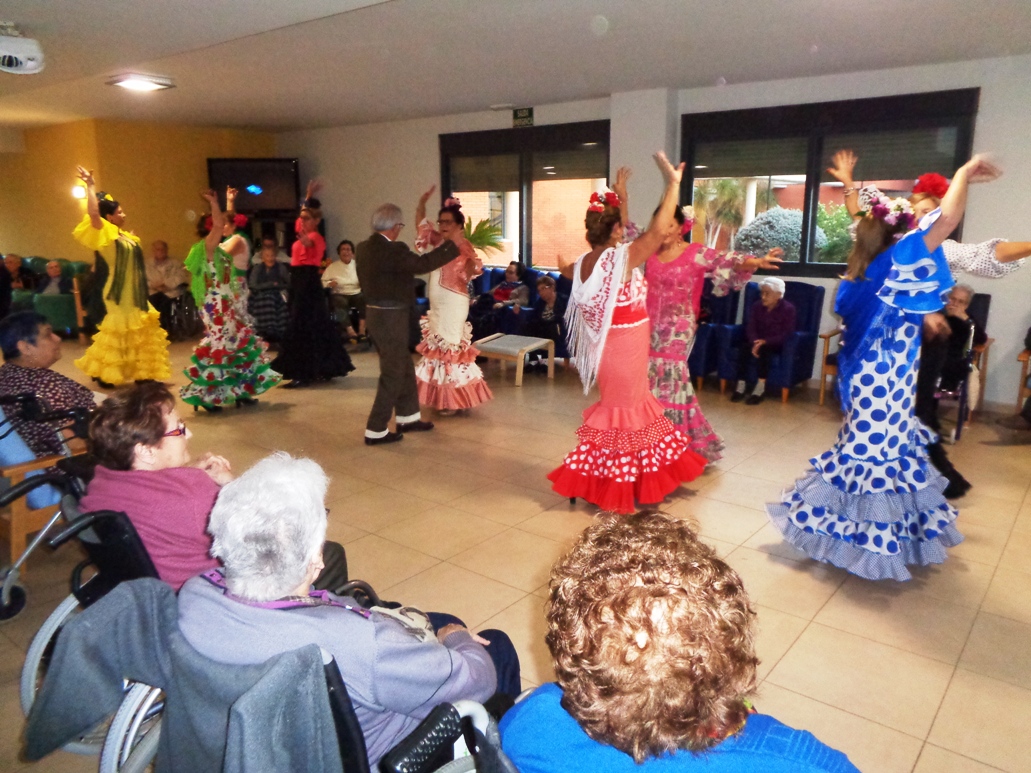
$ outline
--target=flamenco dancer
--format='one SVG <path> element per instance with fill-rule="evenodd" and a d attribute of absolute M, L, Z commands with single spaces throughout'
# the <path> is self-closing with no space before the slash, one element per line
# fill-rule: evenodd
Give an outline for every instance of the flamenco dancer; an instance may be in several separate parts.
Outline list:
<path fill-rule="evenodd" d="M 191 364 L 183 371 L 191 383 L 181 388 L 180 394 L 184 402 L 210 412 L 219 412 L 227 405 L 249 405 L 257 402 L 257 396 L 278 384 L 282 377 L 271 368 L 266 354 L 267 346 L 237 314 L 233 276 L 233 258 L 219 245 L 223 232 L 224 219 L 215 192 L 209 191 L 202 194 L 211 206 L 210 222 L 203 222 L 199 230 L 204 239 L 193 246 L 185 261 L 185 265 L 192 275 L 191 289 L 205 327 L 205 335 L 191 357 Z"/>
<path fill-rule="evenodd" d="M 570 498 L 580 497 L 600 508 L 623 513 L 636 512 L 635 500 L 643 505 L 659 503 L 683 482 L 692 480 L 703 472 L 705 459 L 689 449 L 689 440 L 671 423 L 648 388 L 648 359 L 649 323 L 646 307 L 646 282 L 640 267 L 659 247 L 673 220 L 684 164 L 674 168 L 661 151 L 654 158 L 667 183 L 662 202 L 646 231 L 633 242 L 621 243 L 624 231 L 616 193 L 593 194 L 585 219 L 586 237 L 592 249 L 561 271 L 574 282 L 567 312 L 570 345 L 587 394 L 596 379 L 602 398 L 583 413 L 584 422 L 577 431 L 579 445 L 565 457 L 563 464 L 548 475 L 556 492 Z"/>
<path fill-rule="evenodd" d="M 319 271 L 325 251 L 325 240 L 317 229 L 322 217 L 321 204 L 314 196 L 318 189 L 318 182 L 311 181 L 296 224 L 297 238 L 291 247 L 291 281 L 289 295 L 289 320 L 279 354 L 270 366 L 291 381 L 283 386 L 288 389 L 306 387 L 317 381 L 327 381 L 350 372 L 354 367 L 344 347 L 337 328 L 331 318 L 327 299 L 323 291 Z"/>
<path fill-rule="evenodd" d="M 909 566 L 944 562 L 947 548 L 964 540 L 954 524 L 958 511 L 942 496 L 948 482 L 930 462 L 926 448 L 938 439 L 917 418 L 915 408 L 921 334 L 925 316 L 941 310 L 954 281 L 940 245 L 963 217 L 969 183 L 994 179 L 1000 172 L 978 155 L 957 171 L 939 210 L 923 218 L 918 229 L 908 200 L 878 197 L 857 224 L 856 240 L 835 302 L 847 331 L 839 352 L 839 388 L 845 419 L 836 444 L 821 456 L 810 460 L 812 469 L 795 483 L 782 502 L 767 504 L 768 515 L 787 540 L 816 560 L 831 563 L 866 579 L 910 580 Z"/>
<path fill-rule="evenodd" d="M 419 225 L 415 246 L 420 255 L 430 251 L 449 239 L 459 248 L 459 256 L 447 264 L 432 271 L 427 282 L 427 291 L 431 307 L 427 315 L 421 322 L 422 340 L 417 349 L 423 356 L 416 368 L 419 402 L 436 409 L 442 417 L 470 409 L 494 398 L 475 360 L 479 353 L 472 345 L 472 325 L 467 320 L 469 313 L 468 282 L 482 273 L 482 262 L 464 235 L 465 216 L 458 198 L 446 198 L 438 214 L 436 230 L 426 217 L 426 202 L 435 189 L 434 185 L 420 197 L 416 210 L 416 221 Z"/>
<path fill-rule="evenodd" d="M 74 362 L 77 367 L 106 388 L 137 380 L 166 380 L 171 374 L 167 334 L 160 326 L 160 314 L 149 303 L 144 258 L 138 237 L 122 229 L 127 217 L 119 203 L 106 193 L 96 193 L 93 173 L 79 165 L 76 173 L 87 189 L 87 214 L 73 232 L 73 237 L 86 248 L 100 254 L 107 265 L 114 267 L 107 278 L 103 292 L 107 312 L 85 354 Z"/>
<path fill-rule="evenodd" d="M 253 328 L 256 322 L 248 311 L 249 289 L 247 279 L 251 261 L 251 246 L 243 231 L 248 223 L 248 217 L 235 211 L 235 201 L 239 191 L 235 188 L 227 187 L 226 194 L 226 209 L 222 234 L 222 249 L 231 257 L 233 265 L 232 276 L 234 311 L 238 320 Z"/>
<path fill-rule="evenodd" d="M 716 251 L 700 243 L 686 243 L 694 223 L 693 208 L 674 209 L 674 221 L 665 233 L 660 248 L 648 258 L 644 269 L 648 281 L 647 312 L 652 324 L 648 375 L 652 393 L 663 407 L 666 417 L 689 439 L 691 449 L 713 463 L 721 458 L 724 444 L 703 415 L 694 390 L 688 368 L 688 361 L 696 336 L 704 279 L 713 280 L 713 295 L 718 297 L 742 289 L 757 269 L 777 269 L 784 250 L 775 247 L 761 258 L 732 251 Z"/>

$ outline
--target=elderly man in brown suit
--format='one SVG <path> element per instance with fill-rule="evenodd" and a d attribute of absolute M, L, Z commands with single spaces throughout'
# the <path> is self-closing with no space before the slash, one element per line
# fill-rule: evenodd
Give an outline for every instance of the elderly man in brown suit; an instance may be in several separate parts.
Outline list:
<path fill-rule="evenodd" d="M 408 348 L 409 316 L 414 296 L 414 276 L 441 267 L 459 255 L 459 249 L 449 239 L 425 255 L 419 255 L 397 239 L 404 225 L 400 208 L 390 203 L 379 206 L 373 215 L 371 223 L 374 233 L 357 247 L 355 260 L 359 281 L 367 300 L 367 331 L 378 352 L 381 371 L 376 394 L 365 432 L 365 444 L 372 445 L 401 441 L 405 432 L 432 430 L 433 424 L 421 419 L 414 365 Z M 392 413 L 395 413 L 396 432 L 389 432 L 388 425 Z"/>

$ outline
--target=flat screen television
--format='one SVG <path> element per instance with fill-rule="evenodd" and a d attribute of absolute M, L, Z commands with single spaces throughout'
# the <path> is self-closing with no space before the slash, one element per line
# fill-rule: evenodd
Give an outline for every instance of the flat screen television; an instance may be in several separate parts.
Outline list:
<path fill-rule="evenodd" d="M 208 158 L 209 186 L 218 194 L 221 205 L 225 207 L 225 194 L 227 186 L 235 187 L 239 192 L 236 201 L 236 208 L 238 212 L 250 215 L 281 215 L 297 211 L 300 199 L 298 161 L 294 158 Z"/>

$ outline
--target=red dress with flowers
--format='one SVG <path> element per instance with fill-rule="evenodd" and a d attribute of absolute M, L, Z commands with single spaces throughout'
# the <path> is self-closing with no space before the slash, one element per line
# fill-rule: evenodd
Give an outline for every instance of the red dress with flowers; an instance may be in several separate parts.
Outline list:
<path fill-rule="evenodd" d="M 580 497 L 604 510 L 628 513 L 636 511 L 635 503 L 648 504 L 660 502 L 683 482 L 693 480 L 703 472 L 707 460 L 690 449 L 689 441 L 665 415 L 662 407 L 650 391 L 648 378 L 649 320 L 645 302 L 647 287 L 641 270 L 633 270 L 631 279 L 619 288 L 597 375 L 601 399 L 584 411 L 584 423 L 577 431 L 579 444 L 549 476 L 556 492 L 568 497 Z"/>
<path fill-rule="evenodd" d="M 192 289 L 197 296 L 204 287 L 203 296 L 197 301 L 206 334 L 194 351 L 190 364 L 184 371 L 191 383 L 179 390 L 184 402 L 201 407 L 221 407 L 241 401 L 251 400 L 277 384 L 282 376 L 270 368 L 266 353 L 267 345 L 245 322 L 238 318 L 234 304 L 231 257 L 218 247 L 212 260 L 207 260 L 205 242 L 198 242 L 191 250 L 184 264 L 196 278 Z"/>

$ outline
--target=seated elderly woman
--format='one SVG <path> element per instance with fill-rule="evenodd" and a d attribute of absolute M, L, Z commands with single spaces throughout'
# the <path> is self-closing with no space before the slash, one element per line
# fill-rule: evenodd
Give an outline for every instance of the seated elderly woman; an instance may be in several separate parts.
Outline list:
<path fill-rule="evenodd" d="M 94 394 L 90 389 L 51 369 L 61 356 L 61 339 L 54 333 L 51 325 L 44 316 L 33 311 L 24 311 L 11 314 L 0 321 L 0 346 L 5 362 L 0 368 L 0 397 L 28 393 L 35 394 L 49 411 L 61 411 L 75 408 L 92 409 L 95 403 Z M 12 411 L 10 419 L 15 430 L 37 457 L 64 454 L 64 446 L 52 425 L 28 420 Z"/>
<path fill-rule="evenodd" d="M 235 665 L 257 663 L 313 642 L 335 656 L 362 730 L 372 771 L 384 753 L 418 725 L 438 703 L 460 699 L 487 701 L 497 690 L 514 695 L 520 690 L 518 660 L 509 638 L 499 631 L 485 631 L 476 637 L 458 622 L 435 626 L 433 632 L 417 612 L 359 608 L 353 599 L 311 590 L 311 583 L 321 570 L 327 518 L 324 503 L 328 480 L 318 463 L 278 453 L 263 460 L 222 489 L 211 515 L 209 530 L 214 538 L 212 553 L 222 561 L 225 568 L 187 581 L 179 596 L 179 628 L 193 647 L 211 660 Z M 438 624 L 456 618 L 430 615 Z"/>
<path fill-rule="evenodd" d="M 503 749 L 522 773 L 549 773 L 560 770 L 595 772 L 703 771 L 707 773 L 760 770 L 775 773 L 858 772 L 845 755 L 826 747 L 808 732 L 795 730 L 753 709 L 747 698 L 756 688 L 756 659 L 753 641 L 754 612 L 738 575 L 682 522 L 659 513 L 604 518 L 587 529 L 551 572 L 547 639 L 559 683 L 543 685 L 507 713 L 501 724 Z"/>
<path fill-rule="evenodd" d="M 781 351 L 788 338 L 796 330 L 796 308 L 784 298 L 785 282 L 778 277 L 766 276 L 759 281 L 760 300 L 754 303 L 750 310 L 745 332 L 746 341 L 739 351 L 739 363 L 738 372 L 745 377 L 739 380 L 730 399 L 735 402 L 744 399 L 747 405 L 756 405 L 764 399 L 766 378 L 772 356 Z"/>
<path fill-rule="evenodd" d="M 207 453 L 193 462 L 188 447 L 191 433 L 178 414 L 174 397 L 165 385 L 155 381 L 145 381 L 121 387 L 111 394 L 96 411 L 90 425 L 91 450 L 99 463 L 80 506 L 84 511 L 109 510 L 125 512 L 137 531 L 161 578 L 177 590 L 191 577 L 220 565 L 210 554 L 211 541 L 207 532 L 208 518 L 221 487 L 233 478 L 227 459 Z M 335 543 L 326 543 L 326 570 L 317 578 L 319 588 L 337 588 L 347 582 L 346 556 L 342 547 Z"/>

